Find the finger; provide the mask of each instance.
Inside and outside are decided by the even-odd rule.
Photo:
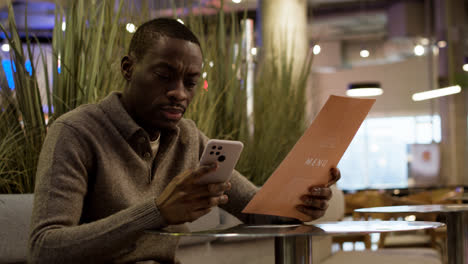
[[[301,205],[296,206],[296,208],[298,211],[312,218],[309,220],[314,220],[319,218],[323,216],[325,214],[325,210],[314,209]]]
[[[322,210],[326,210],[327,209],[329,205],[328,200],[324,199],[318,199],[314,197],[307,195],[303,195],[302,197],[301,195],[301,200],[306,207],[310,207]]]
[[[227,204],[229,200],[228,196],[227,195],[224,195],[220,196],[220,197],[218,201],[218,205]]]
[[[316,187],[312,186],[314,187],[310,187],[308,191],[310,192],[306,195],[309,195],[317,198],[320,197],[326,199],[330,199],[332,196],[332,192],[330,188],[326,187]]]
[[[222,204],[226,204],[228,201],[228,196],[226,195],[220,195],[222,196],[217,196],[211,197],[201,198],[194,201],[192,207],[193,208],[196,210],[200,210],[217,206]]]
[[[202,216],[208,214],[211,210],[211,208],[204,208],[202,209],[196,210],[191,212],[189,216],[189,222],[192,222],[196,220]]]
[[[190,198],[191,199],[195,199],[219,196],[223,195],[225,191],[230,190],[231,186],[230,182],[226,182],[222,183],[219,183],[202,185],[196,184],[191,185],[191,189],[186,191],[191,193]]]
[[[216,170],[218,166],[217,162],[209,164],[201,165],[195,170],[194,170],[188,178],[192,181],[195,181],[199,179],[203,176],[207,174]]]
[[[335,167],[332,167],[330,170],[330,176],[331,178],[327,185],[327,187],[328,187],[336,183],[341,177],[341,173],[339,169]]]
[[[208,187],[208,191],[211,193],[209,194],[217,195],[219,195],[218,196],[231,189],[231,183],[229,182],[222,182],[224,183],[219,183],[209,184]]]

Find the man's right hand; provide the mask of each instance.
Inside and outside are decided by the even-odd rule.
[[[208,173],[216,170],[218,164],[204,165],[195,170],[189,170],[175,177],[168,185],[156,200],[156,204],[160,212],[167,224],[172,225],[181,224],[187,222],[191,222],[210,212],[211,208],[220,204],[226,204],[228,201],[228,196],[223,193],[231,188],[230,182],[217,183],[213,184],[198,184],[197,181],[203,176]]]

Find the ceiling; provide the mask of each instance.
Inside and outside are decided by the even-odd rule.
[[[424,4],[429,0],[307,0],[308,36],[311,43],[322,42],[340,42],[340,46],[349,45],[359,45],[364,42],[381,42],[375,45],[385,46],[386,53],[389,49],[393,54],[384,54],[383,57],[399,57],[394,54],[402,52],[406,54],[412,51],[412,46],[415,38],[424,34]],[[28,14],[29,28],[38,35],[50,39],[54,22],[55,0],[12,0],[17,18],[18,27],[24,26],[24,19],[20,19],[22,14],[24,18],[24,7],[28,1]],[[214,6],[221,7],[221,0],[202,0],[198,1],[188,0],[148,0],[153,9],[158,10],[156,14],[164,14],[165,9],[169,15],[173,13],[172,2],[183,12],[183,7],[193,4],[200,14],[209,14],[210,10],[204,7]],[[242,11],[248,9],[254,18],[259,1],[270,1],[268,0],[243,0],[240,4],[236,4],[229,0],[225,0],[224,8],[228,11]],[[0,0],[0,20],[3,24],[7,19],[7,0]],[[408,10],[408,5],[412,7],[418,15],[399,14],[404,10]],[[408,29],[395,27],[406,22],[411,24],[412,32]],[[65,5],[72,0],[56,0],[61,3]],[[146,0],[131,0],[136,5]],[[398,6],[402,7],[396,12],[391,10]],[[388,47],[393,41],[398,40],[392,47]],[[385,58],[379,57],[379,63]],[[420,28],[415,30],[415,26]]]
[[[364,36],[369,34],[381,35],[385,34],[387,21],[386,16],[385,9],[391,1],[385,0],[308,0],[308,16],[311,18],[309,24],[309,36],[311,39],[319,37],[322,39],[337,38],[354,38],[360,35]],[[30,26],[34,25],[35,29],[42,30],[51,29],[53,26],[53,13],[55,0],[11,0],[18,11],[29,2],[28,7],[28,14],[37,18],[36,23],[30,23]],[[243,0],[240,4],[236,4],[231,1],[225,0],[225,6],[227,10],[242,10],[246,9],[254,11],[257,7],[257,0]],[[172,13],[171,7],[173,2],[178,6],[188,6],[191,0],[162,0],[158,1],[151,1],[154,8],[161,9],[166,9]],[[7,4],[8,0],[0,0],[0,19],[4,22],[7,18]],[[198,6],[220,6],[220,0],[204,0],[198,1]],[[66,5],[70,0],[59,0],[58,2]],[[135,3],[139,1],[132,1]]]

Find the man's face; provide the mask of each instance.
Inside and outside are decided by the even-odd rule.
[[[161,37],[154,41],[154,45],[149,48],[141,59],[137,61],[133,56],[124,57],[122,61],[122,73],[129,83],[122,96],[122,101],[126,109],[135,121],[147,131],[151,135],[160,131],[159,130],[174,127],[182,117],[192,99],[195,94],[195,89],[201,74],[202,64],[202,56],[200,48],[197,44],[184,40],[166,37]]]

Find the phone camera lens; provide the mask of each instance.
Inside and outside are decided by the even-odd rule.
[[[222,150],[222,146],[220,146],[219,145],[218,150]]]
[[[226,157],[223,155],[222,155],[218,157],[218,161],[221,162],[225,161]]]
[[[213,155],[215,153],[212,151],[211,150],[210,155]]]
[[[213,146],[212,149],[216,149],[216,146]]]
[[[220,152],[216,152],[216,155],[220,155]]]

